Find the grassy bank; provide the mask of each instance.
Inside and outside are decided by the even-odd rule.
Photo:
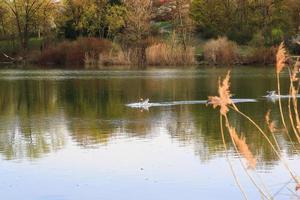
[[[21,48],[19,42],[20,41],[14,40],[4,40],[0,41],[0,52],[3,53],[12,55],[12,56],[17,54],[19,53]],[[41,46],[43,43],[43,38],[32,38],[29,40],[29,44],[28,47],[30,51],[36,50],[40,50]]]

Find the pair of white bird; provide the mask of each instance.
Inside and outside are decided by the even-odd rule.
[[[140,102],[135,103],[127,104],[128,107],[135,108],[140,108],[148,110],[150,107],[159,106],[171,106],[178,105],[197,104],[207,104],[207,101],[203,100],[195,101],[180,101],[170,102],[154,103],[150,103],[148,98],[146,99],[142,99],[141,97]],[[290,98],[293,96],[289,95],[279,95],[275,92],[277,91],[267,91],[267,95],[263,96],[265,98],[270,101],[274,102],[280,98]],[[233,99],[231,100],[235,103],[246,103],[257,102],[257,100],[255,99]],[[297,98],[300,98],[300,95],[297,95]]]

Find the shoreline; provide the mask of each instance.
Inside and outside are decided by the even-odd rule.
[[[213,65],[208,64],[186,65],[178,65],[174,66],[170,65],[148,65],[145,69],[141,69],[136,66],[130,65],[110,65],[98,67],[92,67],[88,68],[77,66],[72,66],[64,65],[66,66],[52,65],[42,65],[29,63],[27,64],[4,63],[0,63],[0,71],[1,69],[5,69],[38,70],[70,70],[91,71],[96,70],[94,71],[101,70],[128,70],[137,71],[135,70],[141,71],[155,69],[220,69],[225,68],[223,69],[234,68],[248,68],[246,67],[255,68],[271,68],[275,65],[269,64],[233,64],[231,65],[227,64],[221,65],[223,64]]]

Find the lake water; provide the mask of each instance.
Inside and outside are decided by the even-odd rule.
[[[276,199],[297,199],[295,188],[296,184],[291,178],[283,164],[273,152],[270,146],[253,125],[239,115],[233,112],[229,113],[231,124],[237,128],[238,132],[242,132],[251,151],[257,159],[257,166],[255,170],[247,168],[247,163],[235,150],[227,133],[225,138],[229,149],[225,151],[222,141],[219,122],[219,112],[204,104],[178,103],[174,105],[151,107],[147,109],[126,107],[126,104],[137,102],[141,98],[149,98],[151,102],[161,103],[206,100],[208,96],[217,94],[218,77],[226,75],[227,69],[207,68],[209,69],[152,69],[145,71],[107,70],[100,71],[24,70],[0,70],[0,200],[80,200],[84,199],[107,200],[116,199],[141,200],[156,200],[242,199],[243,197],[236,183],[230,165],[250,199],[258,199],[262,196],[246,173],[253,177],[259,186]],[[262,97],[267,91],[276,89],[276,80],[273,68],[259,68],[244,67],[232,69],[232,92],[237,99],[252,99],[256,101],[236,104],[240,110],[246,113],[267,131],[264,119],[266,113],[270,108],[278,129],[282,128],[277,102],[269,101]],[[275,135],[281,148],[282,157],[293,171],[300,174],[299,144],[293,135],[291,142],[286,135],[279,131]],[[288,79],[286,74],[282,77],[283,91],[287,91]],[[285,107],[287,100],[282,100]]]

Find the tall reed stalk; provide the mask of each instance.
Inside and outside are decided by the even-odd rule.
[[[296,77],[297,72],[298,70],[294,68],[294,69],[292,72],[289,67],[288,70],[289,68],[290,84],[289,94],[290,94],[288,102],[288,107],[289,117],[292,129],[296,137],[299,144],[300,144],[300,142],[299,129],[296,128],[295,121],[299,124],[299,119],[297,101],[297,95],[299,90],[299,86],[296,90],[293,83],[299,80]],[[293,107],[293,112],[292,109],[292,105]]]
[[[277,88],[277,92],[279,96],[278,101],[280,113],[282,123],[284,127],[285,131],[285,132],[291,143],[291,144],[293,147],[294,148],[293,142],[288,130],[284,116],[283,111],[281,97],[280,99],[281,94],[280,75],[281,71],[282,72],[286,65],[287,57],[287,53],[285,48],[284,43],[281,43],[278,49],[276,56],[276,76]]]
[[[247,115],[239,110],[236,106],[231,99],[230,86],[230,70],[226,76],[223,80],[219,79],[219,83],[218,92],[219,96],[208,96],[208,104],[210,104],[215,108],[220,107],[220,121],[221,133],[224,147],[225,151],[227,152],[227,148],[224,137],[223,122],[223,116],[226,122],[226,127],[236,152],[243,156],[249,163],[249,166],[255,168],[256,164],[256,160],[253,155],[249,149],[247,144],[245,138],[238,136],[234,128],[230,124],[227,115],[230,110],[232,110],[236,112],[245,118],[256,127],[259,132],[266,140],[277,157],[281,161],[291,177],[296,183],[296,188],[300,188],[300,182],[295,174],[291,169],[285,159],[281,156],[280,152],[281,150],[277,140],[273,132],[272,135],[275,145],[272,142],[268,136],[256,122]],[[280,96],[280,83],[279,76],[281,71],[284,66],[283,61],[287,58],[283,58],[282,55],[285,54],[285,50],[283,44],[282,44],[279,49],[277,56],[277,60],[278,62],[276,67],[277,77],[278,93]],[[257,185],[255,180],[249,175],[246,168],[244,168],[243,163],[241,163],[251,181],[261,194],[264,197],[268,199],[272,199],[269,195],[264,192],[262,188]],[[281,102],[280,100],[279,105],[281,112],[280,114],[286,131],[292,143],[291,137],[289,136],[287,127],[284,119]],[[239,183],[238,179],[234,173],[233,172],[235,180],[239,187],[245,198],[247,198],[245,192]],[[273,128],[270,125],[270,117],[266,115],[266,120],[272,133]],[[297,105],[294,101],[294,110]],[[231,170],[234,171],[232,166],[230,163]],[[298,114],[296,110],[294,112]],[[226,152],[226,156],[228,156]],[[298,136],[298,134],[295,135]]]
[[[242,156],[248,161],[248,165],[251,169],[255,169],[257,160],[256,159],[253,155],[248,146],[246,142],[246,138],[242,136],[240,138],[237,134],[236,129],[231,126],[229,121],[227,115],[224,116],[226,123],[226,128],[228,129],[231,140],[236,152],[237,152]],[[263,197],[267,199],[271,199],[271,196],[268,191],[265,192],[262,188],[260,188],[256,182],[256,181],[250,174],[244,164],[239,157],[239,161],[240,161],[242,167],[249,178],[250,180]],[[263,187],[267,190],[265,186],[263,183]]]
[[[239,180],[235,172],[232,164],[229,158],[228,153],[227,146],[226,144],[224,131],[223,126],[223,122],[222,115],[220,115],[220,127],[222,139],[223,144],[225,151],[226,158],[228,163],[230,167],[231,172],[237,185],[239,189],[243,195],[244,199],[248,199],[247,195],[245,191],[241,185]]]

